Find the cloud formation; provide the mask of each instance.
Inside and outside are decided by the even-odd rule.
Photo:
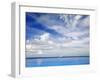
[[[89,19],[90,19],[88,15],[84,15],[72,14],[61,14],[45,13],[35,13],[27,12],[26,15],[26,41],[27,39],[26,43],[27,45],[30,41],[31,42],[36,40],[37,41],[41,40],[39,41],[47,41],[47,40],[57,44],[61,44],[61,46],[68,47],[73,47],[71,48],[75,47],[74,48],[84,47],[85,49],[89,47],[89,27],[90,27],[89,23]]]

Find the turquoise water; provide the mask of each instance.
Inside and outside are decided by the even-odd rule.
[[[50,66],[62,66],[67,65],[65,66],[70,65],[82,65],[89,64],[90,60],[89,62],[89,58],[90,57],[86,56],[81,57],[83,56],[79,57],[59,57],[61,58],[57,57],[59,58],[56,57],[52,58],[54,57],[50,58],[51,57],[47,58],[43,57],[45,58],[26,58],[26,67],[37,67]]]

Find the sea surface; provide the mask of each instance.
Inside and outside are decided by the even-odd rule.
[[[52,57],[44,58],[46,57],[40,58],[26,58],[26,67],[38,67],[51,66],[64,66],[67,65],[65,66],[76,65],[82,65],[89,64],[90,63],[90,59],[89,56],[83,56],[79,57],[81,56],[77,57],[79,56],[75,57],[76,56],[72,57]]]

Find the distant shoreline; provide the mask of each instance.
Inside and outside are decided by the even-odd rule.
[[[26,57],[26,59],[37,59],[50,58],[65,58],[78,57],[91,57],[89,56],[64,56],[62,57]]]

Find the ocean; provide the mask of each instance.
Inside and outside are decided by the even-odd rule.
[[[75,57],[76,56],[72,57],[49,57],[45,58],[47,57],[39,58],[26,58],[26,67],[38,67],[51,66],[64,66],[67,65],[65,66],[74,65],[83,65],[91,63],[90,62],[89,56],[83,56],[79,57],[81,56],[77,57],[79,56]]]

